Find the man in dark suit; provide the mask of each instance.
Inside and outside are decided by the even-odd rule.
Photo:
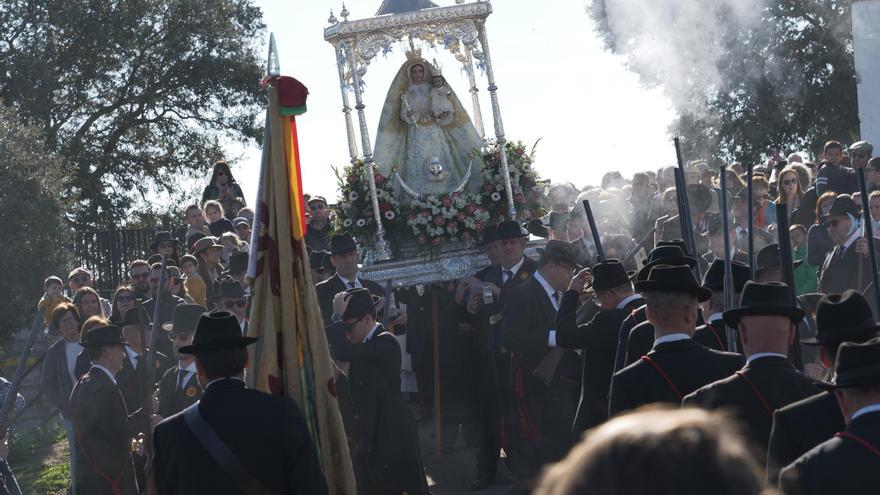
[[[787,285],[780,283],[760,283],[748,282],[744,287],[739,307],[723,312],[726,325],[737,328],[747,359],[746,366],[731,376],[705,386],[686,396],[683,401],[683,406],[699,406],[709,409],[729,409],[735,418],[745,425],[747,434],[759,449],[763,457],[758,459],[764,465],[774,410],[815,394],[816,381],[795,369],[787,357],[788,348],[795,336],[795,325],[804,318],[804,311],[792,306]]]
[[[130,442],[134,432],[129,423],[127,409],[121,393],[115,382],[115,378],[127,357],[124,349],[125,341],[119,328],[114,326],[103,326],[90,329],[80,339],[89,356],[92,364],[88,372],[79,379],[71,394],[71,410],[74,420],[76,477],[73,481],[74,489],[79,494],[134,495],[139,493],[132,459]]]
[[[328,493],[312,439],[301,411],[291,398],[272,395],[246,388],[243,379],[243,372],[248,363],[247,347],[258,339],[242,336],[237,318],[225,310],[201,315],[191,346],[181,346],[178,352],[195,355],[198,379],[205,389],[202,400],[156,425],[153,440],[153,475],[158,495],[206,493],[226,494],[249,493]],[[218,461],[223,450],[239,464],[243,474],[231,475],[228,461]],[[241,488],[261,486],[263,491]],[[212,435],[216,441],[205,440]]]
[[[126,342],[125,350],[127,359],[123,363],[123,367],[116,376],[116,380],[124,399],[130,415],[147,412],[140,412],[144,404],[144,392],[142,388],[147,377],[147,368],[144,362],[150,351],[142,346],[149,343],[150,319],[143,307],[134,307],[125,312],[122,323],[122,332]],[[156,352],[154,365],[156,369],[155,377],[161,377],[171,365],[169,358],[161,352]],[[167,341],[164,335],[160,334],[157,339],[162,338]],[[151,384],[151,391],[154,384]]]
[[[835,372],[832,383],[825,385],[836,397],[846,422],[846,428],[830,439],[812,449],[782,470],[779,484],[781,495],[804,495],[838,493],[851,495],[874,494],[880,485],[880,404],[880,369],[877,364],[880,360],[880,339],[873,339],[864,343],[842,343],[839,348],[835,364]]]
[[[330,259],[336,271],[335,275],[315,286],[316,292],[322,315],[325,325],[329,325],[332,321],[332,305],[335,295],[348,289],[365,287],[373,294],[380,297],[384,297],[384,290],[379,284],[359,277],[358,272],[358,265],[359,259],[357,246],[353,238],[347,233],[333,235],[330,241]]]
[[[420,453],[415,419],[400,393],[401,350],[393,335],[385,331],[381,324],[376,322],[376,308],[379,298],[363,288],[354,288],[339,294],[333,300],[333,323],[326,328],[329,343],[338,359],[350,363],[349,379],[355,412],[355,449],[352,456],[359,490],[361,494],[381,494],[405,492],[415,494],[427,494],[428,490]]]
[[[705,274],[712,263],[717,259],[724,260],[724,241],[722,217],[720,213],[710,213],[707,218],[707,231],[702,235],[708,239],[708,251],[702,254],[700,259],[701,273]],[[732,249],[731,260],[747,264],[749,264],[748,253],[735,247],[736,237],[736,227],[730,222],[728,231],[729,241]]]
[[[634,273],[628,273],[619,260],[609,259],[593,266],[591,270],[583,270],[573,278],[562,299],[556,321],[556,342],[559,347],[582,350],[581,359],[581,390],[577,413],[572,430],[576,439],[585,431],[607,420],[608,406],[607,396],[614,364],[614,359],[617,343],[617,333],[624,318],[643,303],[641,296],[634,293],[631,280]],[[577,326],[575,319],[580,294],[592,278],[591,288],[602,310],[588,323]]]
[[[744,359],[741,355],[720,352],[705,348],[691,339],[696,326],[698,302],[707,300],[712,292],[700,286],[688,266],[657,265],[652,268],[645,280],[636,282],[636,290],[641,292],[646,301],[648,319],[654,327],[655,341],[653,349],[646,355],[612,376],[609,401],[609,417],[647,404],[659,402],[679,404],[684,396],[706,384],[731,375],[743,365]]]
[[[715,259],[703,276],[703,287],[712,290],[712,296],[706,301],[700,304],[706,323],[698,327],[694,332],[693,339],[706,347],[721,351],[742,352],[737,336],[737,346],[733,349],[728,349],[727,333],[728,327],[724,322],[722,314],[724,310],[724,276],[725,268],[724,261]],[[738,301],[744,286],[751,278],[749,266],[737,261],[731,261],[731,270],[733,277],[734,301]]]
[[[708,214],[713,202],[713,194],[709,188],[701,184],[688,184],[686,188],[692,225],[694,230],[694,237],[697,253],[686,253],[695,256],[708,250],[708,238],[702,235],[708,229]],[[681,223],[678,214],[662,222],[659,238],[663,240],[682,239]]]
[[[181,353],[179,348],[192,344],[194,334],[201,315],[207,311],[205,307],[195,304],[184,304],[177,306],[172,322],[163,324],[162,329],[167,332],[173,345],[177,365],[169,368],[162,377],[159,383],[158,394],[158,415],[163,418],[167,418],[186,408],[200,400],[203,394],[202,388],[198,381],[197,372],[194,357],[190,354]]]
[[[828,392],[823,392],[775,411],[769,443],[767,470],[769,483],[776,485],[780,468],[789,464],[817,445],[829,439],[844,428],[844,419],[834,395]],[[838,348],[843,341],[861,343],[880,335],[880,328],[868,303],[862,295],[852,289],[841,294],[825,295],[818,304],[816,314],[817,336],[801,341],[807,345],[818,346],[820,362],[828,371],[833,369]]]
[[[494,484],[501,443],[502,420],[506,415],[513,392],[510,383],[510,353],[502,345],[503,302],[508,292],[529,279],[537,268],[537,263],[524,255],[528,235],[516,221],[505,221],[487,230],[484,239],[484,248],[491,264],[467,281],[470,296],[467,301],[467,310],[477,318],[482,352],[482,365],[476,375],[479,381],[480,398],[477,405],[480,434],[477,455],[477,477],[471,482],[471,489],[478,490]],[[491,297],[484,298],[485,290],[491,291]]]
[[[519,285],[505,292],[502,327],[504,346],[511,351],[514,377],[514,393],[506,424],[508,447],[514,452],[513,470],[523,482],[537,475],[544,464],[555,461],[564,456],[571,444],[571,426],[575,417],[579,391],[579,367],[575,352],[556,346],[556,315],[562,295],[578,266],[576,250],[568,242],[551,240],[543,250],[535,274]]]
[[[675,265],[683,264],[692,268],[696,266],[698,260],[684,254],[685,249],[683,241],[678,240],[672,241],[662,241],[650,252],[647,263],[637,272],[636,280],[644,280],[652,267],[658,264]],[[627,316],[622,323],[618,332],[618,340],[615,358],[614,372],[618,371],[630,363],[626,363],[627,347],[631,332],[634,327],[647,321],[645,314],[645,304],[634,310],[631,315]],[[653,343],[653,327],[647,323],[650,329],[646,337],[645,354]]]
[[[155,314],[156,302],[160,301],[157,321],[161,324],[171,321],[173,317],[175,306],[187,302],[175,294],[179,291],[179,285],[183,280],[180,276],[179,268],[170,266],[166,268],[165,281],[165,285],[160,289],[158,286],[160,281],[161,269],[161,263],[154,263],[151,267],[149,274],[150,292],[151,298],[143,302],[143,306],[151,320]],[[168,356],[171,352],[171,347],[170,343],[167,339],[157,343],[157,350]],[[160,295],[159,298],[156,297],[157,291]]]
[[[857,222],[860,217],[858,207],[851,196],[844,194],[835,198],[827,215],[823,217],[828,228],[828,232],[834,244],[834,248],[828,253],[819,273],[819,291],[826,294],[841,293],[848,289],[855,289],[863,293],[872,279],[870,272],[871,263],[867,258],[868,247]]]

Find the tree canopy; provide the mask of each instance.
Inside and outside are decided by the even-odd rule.
[[[179,178],[206,170],[223,155],[222,142],[260,138],[256,116],[264,98],[258,84],[262,70],[258,53],[264,29],[261,10],[246,0],[212,0],[196,2],[181,0],[143,0],[120,2],[105,0],[8,0],[0,4],[0,98],[41,131],[49,149],[70,163],[70,189],[60,192],[63,198],[78,197],[76,202],[67,201],[67,216],[79,226],[121,225],[135,209],[155,208],[142,200],[149,194],[162,193],[180,201]]]
[[[63,160],[46,150],[40,130],[21,122],[12,110],[0,104],[0,178],[0,223],[9,238],[7,244],[9,248],[4,256],[0,257],[0,295],[0,311],[4,316],[0,334],[19,329],[32,318],[42,290],[42,282],[46,276],[58,273],[73,258],[68,248],[71,244],[70,228],[63,218],[67,203],[60,198],[67,196],[67,201],[76,200],[68,195],[68,167]]]
[[[593,0],[589,11],[608,49],[623,56],[647,85],[659,85],[670,95],[679,115],[669,132],[686,137],[682,147],[688,156],[728,160],[758,161],[768,148],[819,151],[824,140],[837,139],[848,143],[859,139],[859,121],[851,33],[851,2],[847,0],[728,0],[695,2],[692,11],[678,2],[631,0]],[[681,41],[681,45],[669,44],[680,49],[651,55],[659,63],[677,69],[674,73],[655,70],[635,51],[645,45],[634,42],[644,35],[647,44],[667,36]],[[669,31],[648,33],[641,27],[650,26],[650,18],[663,16],[667,12],[672,12],[667,22],[653,24]],[[711,78],[700,77],[689,69],[705,63],[713,74]],[[640,3],[641,10],[625,8]],[[649,19],[635,19],[637,12]],[[693,35],[702,32],[706,35],[701,38]]]

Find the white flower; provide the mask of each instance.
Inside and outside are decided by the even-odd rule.
[[[349,194],[349,200],[351,201],[355,201],[359,196],[357,192],[358,191],[351,191]]]
[[[358,219],[356,223],[357,226],[359,227],[363,227],[366,223],[365,219]]]
[[[384,213],[385,218],[389,220],[393,220],[395,217],[395,212],[391,210],[389,210]]]
[[[347,228],[351,226],[352,224],[352,220],[350,219],[345,219],[342,224],[343,226],[343,227]]]
[[[490,197],[493,201],[500,201],[501,197],[501,195],[500,193],[496,191],[491,194]]]

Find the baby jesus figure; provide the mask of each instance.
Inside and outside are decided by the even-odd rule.
[[[452,103],[448,97],[451,93],[450,89],[446,86],[446,82],[443,76],[439,75],[435,75],[432,79],[432,87],[430,91],[431,113],[439,125],[444,126],[449,125],[452,121],[454,117],[454,111]]]

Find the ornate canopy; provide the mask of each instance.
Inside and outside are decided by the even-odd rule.
[[[429,0],[384,0],[376,15],[377,16],[402,13],[429,8],[436,7],[438,6]]]

